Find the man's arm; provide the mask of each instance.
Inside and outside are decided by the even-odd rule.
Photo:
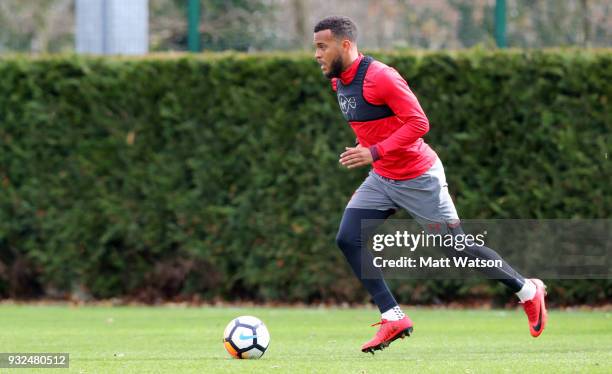
[[[364,147],[357,143],[355,147],[345,147],[345,151],[340,156],[339,162],[344,166],[350,169],[367,165],[371,164],[374,160],[369,149]]]
[[[394,113],[401,121],[404,124],[394,132],[391,136],[375,145],[371,146],[370,149],[374,161],[383,157],[388,153],[411,144],[428,132],[429,128],[429,122],[420,105],[416,97],[410,89],[407,83],[395,69],[389,68],[385,68],[378,73],[374,78],[375,88],[374,96],[381,99]]]

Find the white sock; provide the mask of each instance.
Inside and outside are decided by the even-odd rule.
[[[521,302],[529,301],[529,300],[533,299],[536,293],[536,287],[534,283],[530,280],[525,278],[525,282],[523,286],[520,291],[515,294],[519,297],[519,298]]]
[[[382,313],[382,319],[385,319],[389,321],[395,321],[400,320],[406,316],[399,306],[396,306]]]

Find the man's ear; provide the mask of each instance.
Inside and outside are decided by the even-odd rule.
[[[342,42],[342,46],[344,50],[350,50],[352,44],[350,40],[346,39],[345,38]]]

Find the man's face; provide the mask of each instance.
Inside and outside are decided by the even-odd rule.
[[[326,30],[322,30],[314,34],[314,44],[316,49],[315,54],[315,58],[321,67],[322,72],[328,79],[339,77],[343,69],[343,60],[342,56],[343,50],[341,42],[335,38],[330,29]]]

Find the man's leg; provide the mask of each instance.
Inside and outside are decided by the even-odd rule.
[[[439,158],[434,165],[422,176],[407,181],[390,181],[378,176],[382,183],[387,186],[386,190],[394,203],[405,209],[429,232],[432,225],[440,227],[446,232],[455,235],[462,235],[463,231],[452,199],[449,194],[443,166]],[[540,280],[530,280],[525,278],[504,261],[498,253],[487,246],[468,246],[462,251],[457,251],[450,247],[447,252],[451,256],[477,258],[485,260],[502,260],[502,267],[484,268],[477,268],[489,278],[498,280],[516,293],[524,307],[529,320],[531,336],[538,337],[544,329],[547,317],[544,300],[545,288]]]
[[[476,268],[488,278],[498,280],[515,293],[519,293],[525,287],[526,279],[508,264],[497,252],[490,248],[485,246],[480,246],[474,245],[470,246],[466,244],[466,246],[462,251],[458,251],[451,247],[445,248],[448,255],[452,257],[466,257],[471,259],[498,260],[502,262],[502,267],[490,267]],[[460,224],[455,224],[451,223],[447,225],[446,231],[453,236],[464,236],[465,234]],[[535,293],[535,287],[534,286],[532,295],[525,295],[529,300]],[[527,288],[530,288],[528,284]]]
[[[358,278],[369,293],[382,314],[398,306],[383,277],[381,270],[373,266],[372,261],[373,257],[371,253],[363,248],[362,237],[362,220],[386,220],[393,212],[393,210],[386,210],[347,208],[344,213],[336,239],[337,244],[342,251],[353,271]],[[368,274],[368,277],[362,277],[362,273]],[[372,231],[376,227],[371,227]]]
[[[471,245],[473,246],[466,246],[462,251],[458,251],[453,248],[447,248],[447,254],[452,257],[466,257],[474,259],[491,260],[498,260],[502,262],[502,267],[486,267],[478,268],[479,271],[490,279],[494,279],[499,281],[505,285],[516,294],[522,304],[528,319],[530,332],[533,337],[538,337],[543,331],[547,321],[547,314],[544,296],[546,295],[545,286],[541,280],[537,279],[526,279],[509,265],[497,252],[485,246]],[[465,235],[460,225],[450,225],[449,232],[453,235]]]
[[[395,207],[379,184],[370,175],[358,189],[347,206],[344,213],[336,239],[337,244],[342,251],[353,271],[371,296],[381,313],[381,327],[374,338],[362,346],[362,352],[373,352],[382,349],[390,344],[395,339],[410,335],[412,331],[412,322],[402,311],[389,289],[383,277],[381,270],[373,266],[373,255],[364,248],[363,238],[367,238],[369,234],[373,232],[379,224],[393,214]],[[364,221],[366,220],[377,220],[380,222]]]

